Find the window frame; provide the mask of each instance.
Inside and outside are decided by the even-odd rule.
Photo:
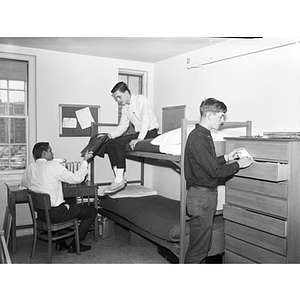
[[[27,165],[31,163],[33,159],[32,160],[31,150],[36,142],[37,138],[37,131],[36,96],[36,56],[19,54],[3,52],[0,51],[0,58],[6,59],[26,61],[28,64],[28,70],[27,93],[27,101],[25,105],[27,108],[26,129],[26,159]],[[0,179],[1,181],[9,179],[15,176],[20,177],[24,172],[24,170],[10,170],[8,171],[0,171]]]
[[[137,70],[129,69],[119,68],[118,72],[118,76],[121,75],[126,75],[131,76],[129,75],[142,77],[142,94],[147,97],[148,91],[148,84],[147,86],[148,78],[148,72],[146,71]]]
[[[119,68],[118,73],[118,78],[120,82],[120,76],[125,76],[140,77],[141,79],[142,84],[141,85],[141,94],[147,97],[147,77],[148,73],[145,71],[135,70],[131,69],[127,69]],[[122,105],[119,104],[118,107],[118,122],[120,121]],[[131,90],[130,86],[126,83],[128,86],[130,90]]]

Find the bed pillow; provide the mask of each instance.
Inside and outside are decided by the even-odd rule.
[[[153,145],[164,146],[181,144],[181,128],[177,128],[179,129],[172,130],[160,135],[152,140],[151,143]],[[224,140],[223,137],[222,133],[219,131],[213,130],[212,132],[211,130],[212,137],[214,141],[220,141]],[[189,133],[196,127],[193,125],[187,127],[187,135],[188,137]]]
[[[160,146],[163,145],[173,145],[180,144],[181,142],[181,128],[177,128],[179,129],[175,129],[162,134],[155,138],[151,141],[151,144]],[[194,126],[188,126],[187,129],[187,130],[188,135],[194,128]]]

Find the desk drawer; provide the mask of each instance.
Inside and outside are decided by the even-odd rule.
[[[265,232],[261,231],[232,222],[225,220],[225,234],[239,239],[269,250],[285,256],[287,251],[287,242],[285,238],[284,238],[269,234]]]
[[[229,251],[235,253],[252,261],[259,263],[270,263],[274,264],[281,263],[285,263],[287,262],[286,257],[267,250],[256,246],[251,244],[229,236],[225,236],[225,247],[226,251]]]
[[[272,234],[282,237],[286,237],[287,225],[285,221],[267,216],[252,212],[226,204],[225,204],[223,208],[223,215],[224,219],[228,220],[247,226]]]
[[[280,182],[275,182],[263,181],[247,178],[235,176],[234,177],[227,181],[226,183],[226,187],[236,188],[242,190],[253,192],[266,195],[282,198],[287,199],[288,192],[286,191],[288,190],[287,183],[286,181]]]
[[[280,217],[287,218],[287,201],[284,199],[272,197],[265,195],[258,194],[231,188],[226,188],[226,203],[244,207],[249,209]]]
[[[289,146],[287,142],[283,141],[277,141],[264,139],[260,139],[257,141],[253,140],[241,139],[235,139],[231,140],[229,137],[228,141],[226,138],[226,154],[237,148],[243,147],[246,148],[249,153],[256,159],[270,161],[274,161],[287,162],[289,155]]]
[[[236,176],[240,176],[245,177],[258,179],[271,181],[276,182],[283,181],[288,179],[288,165],[286,164],[282,164],[267,162],[255,162],[247,168],[244,169],[240,169],[236,175]]]

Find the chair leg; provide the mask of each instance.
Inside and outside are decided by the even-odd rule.
[[[32,245],[31,254],[30,258],[32,259],[34,256],[36,248],[37,236],[37,228],[34,228],[33,233],[33,241]]]
[[[76,247],[77,255],[80,255],[80,249],[79,234],[78,228],[78,224],[76,221],[75,228],[75,239]]]
[[[5,262],[4,251],[2,251],[2,243],[0,246],[0,262],[1,264]],[[1,244],[1,240],[0,242]]]
[[[52,233],[49,229],[48,234],[48,262],[51,263],[52,259]]]

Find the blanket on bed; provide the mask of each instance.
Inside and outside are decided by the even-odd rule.
[[[162,239],[175,242],[179,241],[180,206],[180,202],[158,195],[155,195],[138,198],[123,198],[113,199],[108,196],[100,199],[100,207],[116,214],[126,219],[137,226],[146,231]],[[189,234],[189,226],[186,226],[186,234]]]
[[[125,151],[131,152],[132,151],[152,152],[158,153],[160,152],[159,148],[160,147],[156,145],[152,145],[151,142],[154,139],[144,139],[146,140],[139,141],[136,145],[134,150],[133,151],[127,143],[125,146]]]

